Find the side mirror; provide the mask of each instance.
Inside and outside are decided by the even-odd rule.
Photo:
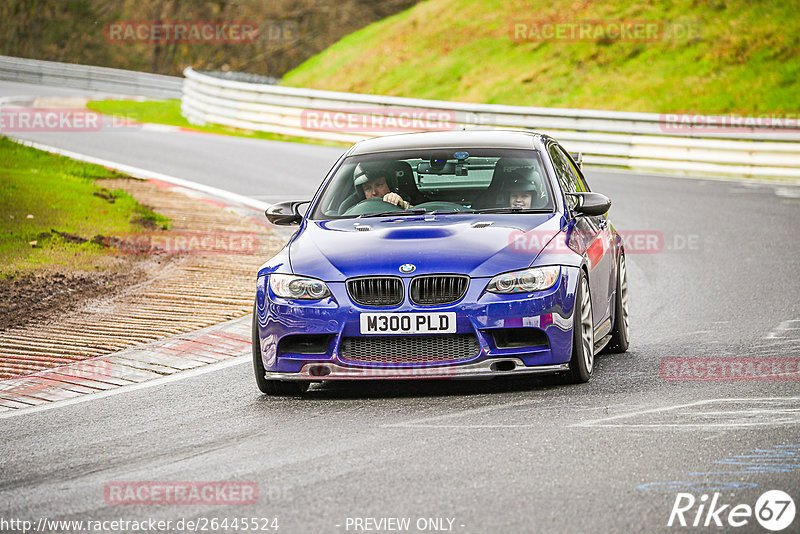
[[[578,198],[578,205],[572,210],[580,215],[593,216],[600,216],[608,212],[611,206],[611,200],[607,197],[599,193],[591,192],[583,192],[581,193],[568,193],[566,194]]]
[[[270,206],[265,212],[266,217],[269,222],[276,225],[290,225],[299,224],[302,220],[303,216],[299,211],[299,207],[304,204],[307,204],[311,201],[284,201]]]
[[[582,153],[580,152],[571,152],[570,156],[579,169],[582,169]]]

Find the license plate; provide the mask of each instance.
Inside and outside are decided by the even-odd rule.
[[[456,332],[456,312],[442,312],[440,313],[360,313],[360,334],[443,334]]]

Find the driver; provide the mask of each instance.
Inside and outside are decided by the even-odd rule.
[[[392,191],[394,182],[391,175],[391,170],[384,167],[379,164],[362,163],[357,165],[354,174],[354,185],[356,192],[365,199],[377,198],[405,209],[411,208],[411,204],[403,199],[398,193]]]

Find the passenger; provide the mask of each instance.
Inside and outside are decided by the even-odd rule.
[[[530,191],[510,191],[509,207],[517,207],[525,209],[529,209],[531,206],[532,196]]]
[[[411,208],[411,204],[403,199],[397,192],[393,191],[396,187],[396,182],[391,175],[391,171],[378,164],[367,164],[358,164],[354,173],[354,186],[358,194],[366,199],[377,198],[405,209]]]
[[[508,178],[503,185],[503,191],[508,194],[507,201],[508,206],[514,208],[530,209],[533,205],[535,201],[539,199],[540,194],[536,182],[530,180],[523,177],[520,173],[514,172],[509,174]]]

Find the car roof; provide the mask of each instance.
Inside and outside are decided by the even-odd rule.
[[[452,131],[421,132],[391,135],[364,140],[359,142],[351,149],[350,154],[356,155],[392,151],[424,149],[453,148],[489,148],[536,149],[535,141],[546,137],[541,134],[533,132],[509,130],[460,130]]]

